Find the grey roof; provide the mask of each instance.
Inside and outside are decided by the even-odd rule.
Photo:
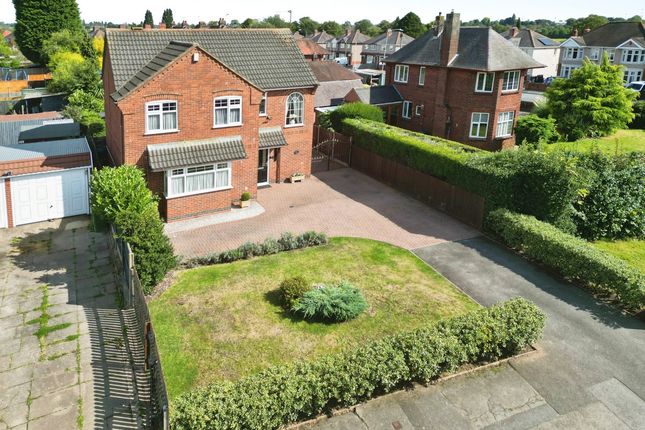
[[[377,87],[361,88],[356,88],[353,90],[358,96],[360,100],[364,103],[375,105],[383,105],[401,103],[403,99],[400,93],[392,86],[375,86]]]
[[[383,33],[365,41],[364,44],[369,45],[373,44],[380,45],[406,45],[416,39],[406,34],[401,30],[392,30],[388,35],[388,32]]]
[[[41,124],[29,125],[25,125],[21,126],[18,140],[21,142],[35,141],[52,140],[70,138],[76,138],[80,136],[80,124],[73,122],[69,123],[65,123],[49,124],[45,125]]]
[[[153,60],[164,61],[160,56],[165,49],[168,55],[177,54],[168,50],[172,41],[196,44],[230,69],[260,89],[269,90],[316,87],[317,82],[296,44],[291,32],[287,29],[193,29],[135,30],[107,29],[106,39],[115,85],[117,92],[148,65],[155,67]]]
[[[314,103],[315,107],[321,107],[336,106],[342,104],[346,95],[354,88],[361,88],[363,85],[359,76],[358,79],[350,80],[345,80],[322,82],[316,91]]]
[[[323,30],[322,32],[314,34],[309,39],[317,43],[322,44],[326,43],[331,40],[335,38],[334,37]]]
[[[24,160],[80,154],[86,154],[90,153],[89,147],[85,138],[50,141],[22,144],[17,144],[4,146],[0,146],[0,162],[4,162]]]
[[[22,115],[3,115],[3,121],[0,121],[0,146],[12,145],[18,143],[21,130],[22,127],[28,125],[42,125],[44,121],[50,120],[53,118],[40,118],[21,120]],[[60,115],[58,115],[59,119]],[[14,119],[16,120],[9,120]]]
[[[282,132],[281,127],[274,127],[270,128],[259,128],[259,148],[263,149],[286,146],[287,144],[286,140]]]
[[[369,40],[368,36],[361,33],[360,30],[356,29],[345,35],[338,38],[338,43],[358,44],[362,44]]]
[[[459,35],[459,42],[457,55],[447,67],[488,71],[495,71],[538,68],[544,67],[544,65],[536,61],[492,29],[487,27],[461,27]],[[433,31],[429,31],[384,60],[388,63],[397,63],[434,66],[440,66],[441,43],[442,33],[438,36],[434,35]]]
[[[123,98],[131,91],[135,89],[142,84],[155,75],[161,70],[180,57],[197,44],[175,41],[170,41],[167,46],[162,49],[152,60],[144,66],[119,89],[111,97],[116,101]]]
[[[561,44],[531,29],[517,29],[515,26],[514,28],[503,33],[502,36],[513,43],[516,46],[523,48],[556,48]],[[516,31],[515,35],[513,35],[513,31]]]
[[[247,158],[244,148],[241,136],[224,137],[200,140],[148,145],[147,148],[148,152],[149,164],[153,171],[157,171],[180,167],[192,166]]]
[[[616,47],[631,39],[645,47],[645,24],[641,22],[610,22],[589,32],[577,37],[573,38],[577,42],[583,46]]]

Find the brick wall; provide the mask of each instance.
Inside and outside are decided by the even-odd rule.
[[[14,227],[13,221],[12,198],[11,193],[10,178],[1,178],[3,181],[2,187],[3,185],[5,189],[5,198],[7,214],[7,224],[8,228]]]
[[[259,140],[259,127],[282,127],[288,145],[278,150],[272,150],[273,158],[270,162],[271,182],[283,181],[294,172],[310,173],[314,115],[314,89],[303,89],[298,91],[305,97],[305,117],[303,126],[285,127],[286,98],[294,91],[273,91],[268,93],[267,116],[259,116],[259,106],[262,99],[262,92],[225,67],[199,48],[195,48],[112,107],[108,115],[109,94],[114,91],[111,75],[108,71],[110,67],[109,54],[105,58],[106,85],[106,114],[108,146],[117,164],[134,164],[145,170],[150,189],[163,197],[164,173],[149,171],[146,146],[150,145],[231,136],[241,136],[248,159],[232,162],[232,189],[170,199],[161,203],[162,214],[169,221],[200,215],[229,208],[245,190],[256,196]],[[173,99],[178,105],[178,132],[145,135],[145,102]],[[213,128],[213,98],[230,95],[242,96],[242,126]],[[200,60],[196,63],[192,61],[193,50],[201,50]],[[120,158],[113,153],[122,152]]]

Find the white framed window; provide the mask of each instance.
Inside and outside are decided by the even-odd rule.
[[[420,116],[422,115],[423,107],[425,106],[421,105],[417,105],[415,108],[415,114],[416,116]]]
[[[177,101],[156,101],[154,102],[149,102],[145,104],[146,116],[146,126],[145,130],[146,134],[152,134],[178,131],[178,116]]]
[[[503,92],[517,91],[519,89],[520,75],[520,71],[517,70],[513,71],[508,71],[504,72],[503,78],[502,89]]]
[[[591,48],[589,57],[593,60],[598,60],[600,57],[600,52],[601,52],[600,48]]]
[[[560,72],[560,77],[566,78],[570,77],[573,71],[579,68],[579,66],[577,66],[563,65]]]
[[[615,54],[616,50],[614,49],[608,49],[606,50],[608,57],[608,58],[610,62],[614,62],[615,60]]]
[[[573,47],[575,48],[565,48],[564,57],[566,59],[573,60],[582,59],[583,55],[583,49],[581,48],[577,48]]]
[[[509,112],[503,112],[499,113],[497,126],[496,137],[508,137],[512,135],[514,122],[514,117],[515,113],[513,111]]]
[[[626,69],[624,72],[624,81],[628,84],[632,82],[639,81],[642,79],[643,75],[643,70],[641,69]]]
[[[475,91],[478,92],[488,93],[492,93],[493,89],[495,73],[482,72],[478,72],[477,74],[476,87]]]
[[[220,163],[174,169],[166,171],[166,197],[174,197],[190,195],[231,188],[231,162],[222,162]]]
[[[259,108],[259,115],[262,116],[266,116],[267,114],[267,100],[268,102],[267,95],[267,94],[266,91],[263,95]]]
[[[645,62],[645,49],[622,49],[621,63],[641,63]]]
[[[402,116],[403,118],[410,119],[412,115],[412,109],[413,103],[409,101],[404,101],[403,103]]]
[[[487,113],[480,113],[476,112],[472,114],[471,120],[470,135],[469,133],[470,138],[483,139],[487,137],[488,132],[489,114]]]
[[[424,86],[426,77],[426,67],[421,66],[419,70],[419,78],[418,82],[419,86]]]
[[[366,58],[366,63],[370,64],[374,63],[374,56],[372,55],[367,55]]]
[[[242,98],[238,96],[234,96],[230,97],[218,97],[214,99],[214,127],[216,128],[220,127],[237,126],[242,125]]]
[[[395,66],[394,77],[394,81],[400,83],[406,83],[408,82],[409,70],[409,66],[405,65],[397,65]]]
[[[285,116],[286,126],[299,126],[304,124],[304,96],[299,93],[292,93],[287,97],[286,108],[286,114]]]

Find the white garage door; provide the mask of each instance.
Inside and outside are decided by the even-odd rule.
[[[89,213],[88,202],[88,186],[87,169],[80,169],[76,170],[69,170],[11,178],[11,188],[14,225],[19,225]]]

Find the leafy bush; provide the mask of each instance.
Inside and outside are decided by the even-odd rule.
[[[311,284],[307,282],[305,278],[301,276],[294,277],[283,280],[280,285],[280,292],[283,305],[286,310],[291,310],[294,305],[302,298],[304,294],[312,290]]]
[[[306,319],[310,320],[338,322],[347,321],[355,318],[359,315],[366,309],[368,305],[359,289],[346,282],[342,282],[336,286],[321,286],[306,292],[296,301],[292,304],[291,309],[295,312],[300,314]]]
[[[490,213],[487,219],[487,225],[494,232],[509,246],[520,251],[530,258],[537,261],[558,272],[567,279],[587,287],[598,289],[615,294],[619,302],[628,308],[639,309],[645,306],[645,276],[623,261],[601,251],[584,240],[568,234],[547,223],[539,221],[533,217],[514,213],[503,209]]]
[[[192,391],[179,397],[175,403],[170,425],[174,430],[239,429],[257,430],[276,429],[286,424],[313,417],[334,408],[351,406],[370,397],[391,391],[409,382],[428,382],[465,364],[492,360],[518,353],[541,337],[546,317],[535,305],[523,299],[515,299],[505,303],[439,322],[414,331],[367,342],[363,346],[313,360],[273,367],[234,382],[222,382]]]
[[[554,118],[542,118],[536,115],[527,115],[518,118],[515,129],[516,137],[516,142],[520,145],[526,143],[530,144],[547,143],[552,143],[558,140],[559,136],[556,129],[556,124]]]
[[[600,238],[619,239],[631,237],[640,238],[645,238],[645,154],[635,153],[619,156],[609,157],[599,152],[588,154],[581,154],[577,155],[579,165],[586,170],[590,178],[588,186],[582,191],[581,196],[574,205],[576,210],[574,220],[577,226],[577,232],[583,237],[590,240],[595,240]]]
[[[354,137],[355,144],[390,160],[398,162],[418,171],[432,175],[485,198],[488,210],[504,207],[527,213],[548,221],[562,223],[570,216],[572,202],[576,194],[578,186],[573,170],[573,161],[558,153],[544,153],[527,149],[490,153],[479,151],[457,143],[363,120],[345,119],[345,131]]]
[[[251,198],[251,194],[248,192],[243,192],[241,195],[241,201],[249,201]]]
[[[629,125],[630,128],[637,129],[641,129],[645,130],[645,100],[639,100],[634,103],[633,111],[635,115],[634,119]]]
[[[183,266],[189,268],[206,265],[228,263],[243,259],[248,259],[253,257],[274,254],[280,252],[315,246],[323,245],[328,242],[327,236],[323,233],[309,231],[297,236],[290,233],[283,233],[279,239],[268,238],[264,242],[258,243],[246,243],[235,249],[230,250],[201,257],[196,257],[183,262]]]
[[[358,102],[356,103],[351,103],[345,104],[333,111],[329,113],[329,120],[333,129],[342,133],[343,127],[343,120],[347,118],[355,118],[364,119],[381,123],[384,121],[384,112],[379,107],[363,103]]]

